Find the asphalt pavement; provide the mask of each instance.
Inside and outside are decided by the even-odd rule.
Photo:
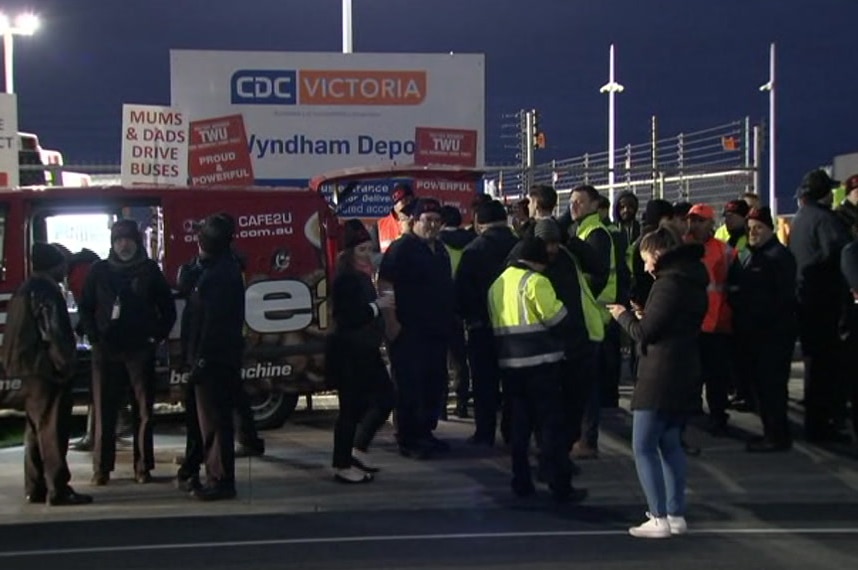
[[[155,482],[146,486],[133,483],[128,449],[121,451],[115,477],[107,487],[89,487],[90,456],[79,452],[69,453],[75,489],[96,496],[92,506],[57,508],[27,505],[23,501],[21,448],[0,449],[0,567],[4,569],[42,567],[171,569],[204,567],[213,569],[322,568],[567,568],[573,563],[595,568],[655,568],[668,564],[676,570],[730,568],[852,568],[858,559],[858,465],[851,447],[819,449],[798,439],[792,452],[754,456],[743,451],[743,438],[759,432],[758,421],[750,413],[731,413],[732,437],[714,438],[693,426],[688,436],[703,447],[702,456],[690,459],[688,535],[656,542],[629,538],[626,528],[643,520],[646,505],[635,474],[629,441],[628,390],[624,390],[623,408],[605,412],[599,460],[579,463],[583,471],[576,484],[590,489],[590,498],[581,505],[555,505],[546,493],[530,499],[514,499],[509,490],[509,462],[505,448],[471,448],[464,440],[473,431],[470,419],[442,422],[437,433],[454,447],[448,455],[422,462],[398,456],[390,425],[379,435],[373,457],[382,468],[373,484],[349,487],[334,482],[329,469],[334,412],[326,399],[316,399],[314,411],[299,411],[284,429],[265,433],[267,456],[237,461],[239,500],[206,504],[191,501],[173,487],[174,457],[182,452],[183,438],[180,423],[169,419],[157,429]],[[792,399],[801,399],[800,380],[791,384]]]

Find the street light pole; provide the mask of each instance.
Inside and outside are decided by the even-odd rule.
[[[13,44],[14,46],[13,34],[10,27],[8,27],[3,31],[4,61],[5,83],[5,93],[9,94],[14,93],[13,51]]]
[[[773,42],[770,47],[770,70],[769,81],[760,87],[760,91],[769,91],[769,197],[768,201],[773,219],[777,219],[776,173],[776,46]]]
[[[600,93],[607,93],[609,98],[608,121],[608,176],[609,198],[611,205],[611,216],[613,216],[615,196],[615,94],[623,92],[624,87],[615,81],[615,49],[613,44],[611,44],[609,58],[609,82],[600,89]]]
[[[343,33],[342,46],[343,53],[353,53],[353,25],[352,4],[352,0],[343,0],[342,5],[342,29]]]
[[[3,35],[4,59],[5,93],[14,93],[14,60],[13,56],[14,44],[14,35],[23,35],[28,36],[33,35],[40,25],[39,19],[35,15],[29,14],[22,14],[17,17],[13,24],[6,15],[0,13],[0,31]]]

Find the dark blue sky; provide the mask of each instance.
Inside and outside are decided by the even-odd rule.
[[[858,19],[857,0],[354,0],[355,51],[448,52],[484,52],[487,60],[487,160],[505,159],[499,134],[502,114],[524,107],[539,108],[551,148],[538,154],[539,161],[603,150],[606,136],[606,98],[597,91],[607,78],[607,45],[617,43],[618,78],[627,88],[618,99],[618,144],[645,142],[649,137],[649,117],[657,114],[664,135],[704,128],[749,116],[757,120],[767,115],[767,97],[757,91],[768,76],[768,44],[776,40],[779,52],[779,195],[791,194],[806,169],[829,163],[833,155],[858,150],[858,83],[853,25]],[[9,14],[27,6],[41,14],[45,27],[33,38],[16,38],[16,77],[21,129],[38,132],[45,146],[62,150],[70,162],[118,163],[122,102],[169,104],[169,48],[305,51],[340,51],[340,0],[5,0],[2,5]]]

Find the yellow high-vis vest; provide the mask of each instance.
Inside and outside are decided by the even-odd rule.
[[[548,278],[532,270],[510,266],[494,282],[488,291],[488,308],[498,351],[498,360],[500,368],[524,368],[559,362],[565,357],[562,342],[551,334],[550,329],[560,323],[567,316],[567,310],[558,298]]]

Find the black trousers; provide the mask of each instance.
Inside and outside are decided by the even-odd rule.
[[[363,354],[358,358],[351,358],[349,366],[340,372],[338,391],[339,411],[334,433],[333,467],[339,469],[351,467],[352,447],[365,452],[378,431],[387,420],[394,406],[395,400],[394,388],[379,352],[375,350],[374,354]]]
[[[853,429],[853,435],[858,439],[858,314],[853,314],[850,318],[849,335],[843,343],[841,351],[841,364],[840,369],[842,378],[842,382],[846,389],[850,403],[851,411],[851,418]],[[858,309],[852,307],[852,311],[858,313]]]
[[[187,439],[185,463],[180,470],[180,475],[187,477],[195,475],[200,463],[205,463],[207,486],[221,488],[235,488],[235,464],[233,410],[234,406],[233,399],[240,381],[240,368],[221,365],[213,365],[204,371],[195,374],[189,387],[186,402]]]
[[[390,356],[397,390],[396,417],[398,438],[401,445],[409,446],[424,443],[431,437],[432,431],[436,428],[448,378],[446,364],[448,344],[447,339],[427,336],[403,328],[396,340],[390,346]]]
[[[155,383],[155,368],[154,347],[149,347],[113,353],[100,346],[92,346],[92,394],[95,419],[95,430],[93,446],[93,468],[96,473],[109,473],[115,469],[117,419],[120,407],[124,406],[130,386],[132,394],[131,404],[133,437],[133,460],[135,473],[139,474],[154,469],[153,414]]]
[[[25,495],[36,495],[46,493],[50,496],[62,495],[68,488],[70,474],[66,460],[72,411],[72,402],[69,386],[58,384],[51,379],[29,379],[26,384],[27,396],[24,404],[26,419],[24,443],[25,450]]]
[[[234,407],[233,414],[236,431],[237,441],[243,445],[252,447],[259,444],[260,439],[251,407],[249,395],[240,381],[235,386],[235,392],[232,399]]]
[[[619,404],[619,387],[622,363],[622,331],[620,325],[614,319],[605,326],[605,337],[602,343],[601,360],[602,377],[600,384],[600,396],[599,405],[603,408],[616,408]]]
[[[706,390],[706,401],[712,421],[718,422],[727,421],[728,392],[731,384],[730,375],[731,339],[729,335],[722,333],[701,333],[699,342],[701,359],[701,372],[702,380]]]
[[[798,310],[801,347],[805,366],[804,382],[805,400],[805,430],[808,437],[813,438],[828,435],[833,429],[833,423],[842,408],[844,392],[842,384],[842,375],[838,369],[841,361],[842,345],[839,335],[839,310],[835,307],[830,307],[814,304],[802,304]]]
[[[497,416],[500,403],[500,372],[497,359],[493,332],[490,328],[478,327],[469,330],[467,349],[473,381],[473,388],[475,431],[474,438],[493,444],[495,440],[497,425]]]
[[[464,326],[461,321],[456,320],[452,329],[448,354],[448,367],[453,373],[453,377],[455,389],[457,405],[463,405],[467,403],[471,393],[471,374],[468,361],[468,355],[466,347],[466,339]],[[446,397],[444,404],[446,406]]]
[[[551,364],[534,367],[503,370],[503,389],[511,404],[511,453],[513,477],[512,485],[515,490],[525,490],[532,486],[532,478],[529,460],[529,450],[532,433],[537,430],[541,448],[542,469],[552,490],[556,492],[567,491],[571,486],[571,463],[568,456],[567,440],[560,380],[560,364]]]
[[[740,361],[747,371],[746,379],[762,423],[764,436],[774,443],[791,443],[791,437],[788,419],[788,387],[791,365],[795,344],[795,335],[785,331],[770,333],[736,331],[736,344]]]
[[[573,444],[582,437],[582,424],[591,424],[593,420],[585,422],[584,415],[591,398],[598,372],[596,353],[597,347],[596,343],[588,342],[572,351],[567,351],[566,358],[561,364],[560,376],[563,402],[567,452],[571,451]]]

